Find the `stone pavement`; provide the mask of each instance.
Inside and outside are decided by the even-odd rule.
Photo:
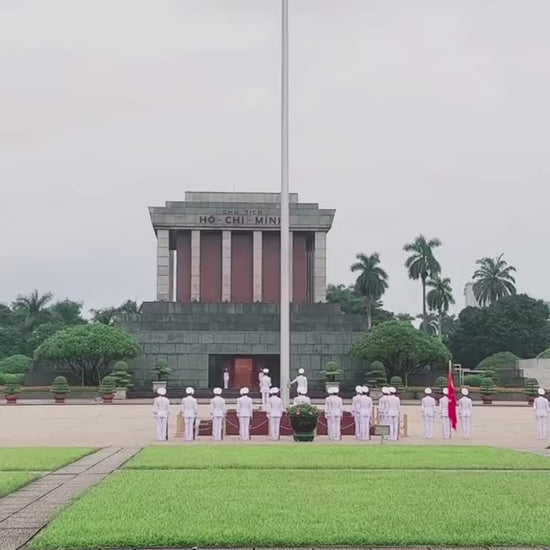
[[[100,450],[77,461],[53,473],[47,474],[36,481],[11,494],[0,499],[0,550],[16,550],[25,544],[53,518],[60,508],[72,502],[81,492],[98,483],[108,475],[120,467],[138,452],[140,448],[131,448],[109,447]]]

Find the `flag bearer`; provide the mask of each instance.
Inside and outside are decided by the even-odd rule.
[[[332,387],[327,390],[329,394],[325,401],[325,415],[327,422],[327,428],[329,440],[334,441],[339,441],[341,438],[341,418],[343,415],[343,402],[341,397],[337,395],[339,390],[335,387]]]
[[[421,410],[423,418],[424,424],[424,437],[428,439],[433,438],[434,421],[436,409],[436,400],[431,396],[432,392],[431,388],[425,388],[424,393],[426,394],[421,403]]]
[[[237,408],[236,410],[239,421],[239,435],[241,440],[250,440],[250,423],[253,416],[253,400],[248,396],[249,390],[247,387],[242,387],[240,391],[241,397],[237,399]]]
[[[280,440],[280,426],[281,420],[284,410],[282,399],[279,396],[279,389],[273,386],[270,390],[270,396],[267,401],[267,415],[269,419],[269,431],[270,435],[273,440]]]
[[[390,428],[390,440],[397,440],[399,432],[400,408],[400,398],[396,395],[397,391],[395,387],[390,387],[389,390],[390,394],[387,398],[386,414]]]
[[[544,396],[546,391],[542,388],[539,388],[538,391],[539,396],[534,400],[533,407],[536,419],[538,432],[538,439],[545,439],[546,437],[547,418],[550,413],[550,407],[548,399]]]
[[[186,397],[182,399],[181,408],[181,413],[184,420],[185,429],[184,440],[186,441],[190,441],[194,440],[195,425],[198,412],[198,404],[196,398],[194,398],[194,389],[191,387],[186,387]]]
[[[271,385],[271,379],[269,375],[269,369],[263,369],[263,375],[260,381],[260,390],[262,398],[262,410],[266,410],[268,398],[269,398]]]
[[[298,390],[298,394],[293,400],[293,404],[294,406],[299,405],[305,405],[303,404],[310,405],[311,401],[309,397],[304,393],[303,394],[301,390]]]
[[[462,397],[459,399],[458,404],[459,415],[461,420],[461,425],[462,429],[463,437],[467,439],[470,438],[471,432],[472,402],[471,398],[469,398],[469,391],[466,387],[461,390]]]
[[[222,440],[223,425],[223,421],[226,414],[226,404],[224,398],[221,397],[222,389],[218,387],[213,390],[214,397],[210,400],[212,423],[212,433],[214,441],[218,441]]]
[[[359,409],[358,413],[359,421],[360,440],[370,440],[370,427],[372,415],[373,405],[372,399],[369,395],[369,388],[366,386],[361,386],[361,395],[358,400],[359,404]]]
[[[451,439],[451,421],[449,417],[449,407],[448,388],[443,388],[443,396],[439,400],[439,412],[442,422],[443,439]]]
[[[156,420],[156,441],[164,441],[168,440],[168,421],[170,414],[170,403],[166,395],[166,388],[161,387],[157,389],[158,396],[154,399],[153,408],[153,415]]]

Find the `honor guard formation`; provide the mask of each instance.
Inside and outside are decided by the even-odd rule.
[[[398,440],[401,412],[401,402],[395,387],[382,387],[378,403],[377,419],[373,401],[369,394],[369,388],[365,386],[356,386],[350,410],[354,423],[355,438],[360,441],[369,441],[372,427],[375,423],[389,428],[388,440]],[[424,439],[434,438],[434,426],[436,418],[440,418],[443,439],[451,439],[452,420],[449,411],[449,388],[442,388],[443,396],[436,402],[431,388],[425,388],[420,408],[424,426]],[[261,410],[265,411],[268,421],[270,439],[279,441],[281,424],[285,409],[279,388],[272,387],[268,369],[259,372],[259,387],[261,395]],[[338,441],[342,439],[341,429],[344,412],[344,404],[337,387],[328,387],[323,411],[325,416],[329,441]],[[198,417],[198,403],[192,387],[186,387],[186,397],[182,398],[180,414],[184,423],[184,441],[195,440]],[[254,402],[249,396],[249,388],[243,387],[236,402],[236,415],[238,419],[240,441],[251,440],[250,427],[254,414]],[[166,395],[166,389],[161,387],[157,391],[153,406],[153,414],[156,421],[156,440],[167,441],[170,412],[170,403]],[[213,397],[210,401],[210,415],[212,423],[212,437],[214,441],[222,441],[224,433],[224,423],[227,413],[226,401],[222,396],[223,390],[218,387],[213,389]],[[463,438],[470,439],[473,404],[467,388],[462,388],[460,398],[455,404]],[[550,404],[545,395],[545,390],[541,387],[533,404],[539,439],[546,439],[547,419],[550,414]],[[293,400],[293,406],[310,405],[312,400],[307,396],[308,380],[303,369],[298,369],[298,375],[288,385],[297,384],[297,395]],[[224,388],[228,389],[224,372]]]

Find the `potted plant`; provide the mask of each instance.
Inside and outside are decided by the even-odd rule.
[[[115,378],[116,390],[114,397],[115,400],[120,399],[127,399],[127,389],[130,384],[132,377],[131,373],[129,372],[129,368],[126,362],[122,361],[118,361],[114,366],[111,375]]]
[[[396,388],[398,394],[402,393],[403,392],[405,388],[403,384],[402,378],[399,376],[394,376],[392,377],[391,377],[389,385]]]
[[[489,377],[484,377],[481,382],[480,389],[480,393],[482,397],[483,404],[492,404],[492,399],[494,392],[494,387],[495,387],[493,379]]]
[[[332,361],[326,363],[325,367],[322,371],[326,381],[325,385],[327,389],[330,387],[335,387],[339,388],[339,384],[336,380],[336,377],[343,374],[343,370],[339,367],[337,363]]]
[[[156,393],[158,388],[162,387],[166,388],[166,383],[167,379],[171,372],[171,370],[168,366],[167,361],[162,359],[158,359],[155,365],[154,372],[157,380],[153,380],[153,392]]]
[[[527,378],[524,382],[524,393],[527,399],[528,405],[533,405],[534,400],[538,393],[539,385],[537,380],[533,378]]]
[[[316,428],[319,416],[319,410],[317,407],[310,405],[305,404],[288,407],[287,413],[294,433],[294,441],[313,441],[314,437],[314,433]]]
[[[114,377],[110,375],[106,375],[101,381],[100,388],[100,394],[102,395],[103,403],[112,403],[116,389],[116,382]]]
[[[4,377],[6,402],[9,404],[16,404],[18,396],[20,389],[19,377],[14,374],[5,374]]]
[[[50,391],[54,394],[55,403],[61,404],[65,402],[66,397],[70,390],[67,380],[64,376],[58,376],[52,381],[52,386]]]

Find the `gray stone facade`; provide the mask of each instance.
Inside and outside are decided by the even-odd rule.
[[[173,372],[168,383],[171,388],[181,389],[188,385],[204,389],[209,387],[209,355],[241,355],[245,356],[268,355],[279,356],[279,307],[275,304],[189,303],[147,302],[142,305],[141,312],[135,315],[126,315],[117,322],[138,340],[142,348],[142,356],[133,362],[135,389],[150,389],[153,376],[152,371],[157,359],[166,359]],[[349,356],[350,347],[364,335],[365,319],[359,316],[344,315],[338,306],[333,304],[313,304],[303,305],[293,304],[291,312],[291,377],[295,376],[298,368],[305,368],[312,388],[322,389],[325,381],[320,371],[328,361],[335,361],[343,368],[345,373],[341,381],[342,387],[348,388],[363,380],[364,366]]]

